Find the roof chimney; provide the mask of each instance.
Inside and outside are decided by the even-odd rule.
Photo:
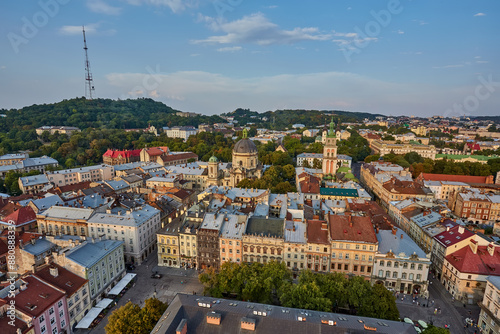
[[[209,324],[220,325],[221,319],[221,314],[215,312],[211,312],[207,314],[206,319],[207,323]]]
[[[182,319],[178,326],[176,330],[176,334],[187,334],[187,319]]]
[[[492,256],[494,255],[495,248],[493,244],[491,242],[489,245],[488,243],[487,250],[491,257]]]
[[[244,317],[241,320],[241,329],[244,330],[255,331],[255,326],[256,322],[255,319]]]
[[[54,266],[52,267],[50,267],[49,270],[50,275],[54,277],[58,277],[58,268]]]
[[[398,228],[394,227],[392,229],[392,234],[395,235],[397,234],[397,229]]]
[[[462,234],[464,233],[464,227],[463,226],[459,226],[458,231],[461,235]]]
[[[477,254],[477,252],[478,242],[473,239],[470,239],[470,243],[469,245],[473,253],[473,254]]]
[[[400,238],[403,239],[403,234],[402,235],[401,233]]]

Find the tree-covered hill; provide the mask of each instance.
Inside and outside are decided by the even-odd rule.
[[[361,121],[366,118],[372,120],[379,116],[384,116],[379,114],[374,114],[359,112],[355,112],[331,110],[284,110],[268,111],[260,114],[254,111],[246,109],[239,108],[231,112],[221,116],[232,117],[242,125],[249,123],[253,123],[258,127],[263,127],[280,130],[291,127],[294,124],[303,124],[308,127],[315,127],[322,124],[330,122],[331,115],[333,115],[336,122],[339,118],[342,123]]]
[[[160,102],[147,98],[120,100],[103,99],[87,100],[83,98],[76,98],[54,103],[28,106],[21,109],[0,110],[6,117],[0,118],[0,132],[6,133],[15,128],[22,130],[30,130],[44,125],[65,126],[75,126],[81,129],[92,128],[122,129],[135,128],[145,128],[150,124],[158,128],[166,126],[185,125],[191,125],[196,126],[202,123],[210,123],[223,121],[219,116],[207,116],[183,117],[175,115],[178,111]]]

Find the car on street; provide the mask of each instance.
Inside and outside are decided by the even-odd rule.
[[[151,275],[151,278],[155,279],[159,279],[163,276],[162,275],[158,273],[155,273]]]

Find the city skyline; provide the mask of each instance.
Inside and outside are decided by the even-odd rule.
[[[343,110],[391,115],[424,116],[497,116],[500,105],[498,59],[499,4],[493,1],[474,3],[460,1],[452,5],[427,1],[395,1],[361,2],[345,1],[311,4],[301,2],[224,0],[206,1],[157,0],[87,1],[48,0],[29,4],[3,3],[5,17],[0,24],[2,32],[0,66],[0,88],[3,93],[0,108],[19,108],[33,104],[50,103],[84,95],[84,62],[82,25],[85,25],[96,97],[117,99],[150,97],[176,109],[210,115],[229,112],[237,108],[247,108],[260,112],[279,109]]]

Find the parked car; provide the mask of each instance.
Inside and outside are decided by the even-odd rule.
[[[155,273],[150,276],[152,277],[150,278],[159,279],[163,276],[162,275],[158,273]]]

